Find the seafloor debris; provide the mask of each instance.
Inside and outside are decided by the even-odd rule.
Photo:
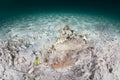
[[[93,38],[93,36],[97,36],[96,33],[89,34],[89,36],[85,34],[80,34],[80,35],[73,29],[71,29],[70,25],[66,25],[65,27],[59,30],[60,34],[60,36],[56,39],[57,41],[44,50],[37,50],[37,51],[31,48],[34,44],[31,44],[32,40],[30,43],[29,39],[25,39],[17,38],[18,39],[11,38],[3,40],[1,40],[0,45],[0,79],[3,80],[108,80],[119,80],[120,78],[120,73],[119,75],[120,70],[119,65],[120,67],[120,53],[119,55],[120,49],[120,43],[119,45],[120,40],[118,39],[117,41],[117,39],[113,41],[106,39],[109,37],[105,35],[100,36],[100,32],[99,34],[100,38]]]
[[[67,25],[62,29],[61,30],[61,34],[60,32],[61,36],[59,37],[58,38],[58,39],[56,43],[52,45],[52,48],[48,50],[46,54],[47,56],[45,57],[47,61],[46,63],[48,63],[51,67],[55,69],[58,68],[66,67],[72,65],[76,64],[74,63],[77,62],[78,59],[76,58],[79,56],[80,52],[84,52],[83,51],[88,49],[90,46],[90,42],[88,41],[87,40],[85,37],[86,36],[80,37],[81,36],[77,34],[76,31],[72,30],[69,25]]]

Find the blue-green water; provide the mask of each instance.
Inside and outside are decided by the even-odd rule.
[[[69,24],[72,27],[77,31],[82,34],[85,30],[85,33],[87,33],[87,31],[94,32],[94,33],[98,31],[101,32],[108,32],[108,35],[110,32],[112,36],[116,35],[120,35],[120,21],[118,16],[105,13],[96,12],[92,12],[80,10],[48,10],[46,11],[42,10],[38,10],[36,11],[29,11],[17,12],[13,12],[9,13],[1,14],[2,15],[0,21],[0,36],[1,38],[10,36],[14,36],[17,35],[17,36],[22,38],[23,37],[30,36],[34,37],[39,36],[44,36],[45,38],[49,38],[53,39],[57,36],[58,30],[59,29]]]
[[[8,15],[7,14],[3,16],[2,17],[0,23],[1,23],[0,25],[1,29],[0,32],[5,34],[2,35],[4,35],[9,32],[10,32],[12,28],[20,28],[21,31],[22,29],[22,31],[32,26],[33,30],[35,27],[35,29],[39,27],[39,28],[43,28],[42,24],[43,25],[45,26],[43,27],[48,27],[49,25],[55,27],[59,27],[57,28],[63,27],[68,24],[69,24],[73,27],[75,27],[78,31],[83,29],[83,30],[88,28],[89,29],[93,29],[100,30],[104,29],[108,30],[110,29],[114,31],[116,31],[113,29],[117,29],[116,30],[118,34],[120,29],[119,25],[120,27],[119,19],[117,17],[105,14],[104,15],[101,13],[93,12],[95,13],[91,12],[86,12],[80,11],[82,12],[78,11],[74,11],[70,10],[69,11],[64,10],[60,11],[43,11],[33,12],[35,11],[28,12],[24,12],[21,14],[20,12],[20,14],[16,12],[17,13],[12,13]],[[60,24],[65,24],[61,26],[60,25]]]

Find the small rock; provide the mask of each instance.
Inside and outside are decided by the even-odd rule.
[[[28,72],[29,74],[33,73],[34,69],[33,66]]]

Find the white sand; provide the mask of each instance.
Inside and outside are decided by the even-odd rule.
[[[6,23],[5,26],[10,26],[4,30],[1,34],[0,47],[0,79],[9,80],[34,80],[32,79],[39,80],[108,80],[119,80],[120,78],[120,67],[119,69],[120,63],[120,27],[119,29],[120,23],[116,21],[115,21],[102,17],[90,16],[84,15],[62,14],[52,14],[48,15],[45,15],[28,17],[19,19],[11,23]],[[36,54],[37,53],[42,52],[42,57],[46,57],[47,56],[43,54],[47,51],[44,51],[53,45],[56,41],[59,36],[58,29],[65,27],[68,24],[81,35],[86,35],[88,43],[89,41],[90,43],[90,47],[95,47],[92,51],[88,49],[83,50],[77,57],[74,54],[73,57],[78,58],[74,65],[66,66],[68,67],[63,67],[56,69],[54,69],[47,64],[42,62],[41,58],[39,61],[39,65],[34,67],[35,56],[33,53],[34,50]],[[75,44],[71,44],[72,48],[67,45],[61,45],[62,47],[63,48],[57,47],[58,52],[60,50],[63,55],[65,50],[71,50],[69,49],[77,50],[76,49],[72,49],[77,46],[73,45]],[[12,64],[12,59],[10,53],[11,55],[15,56],[14,63],[14,67]],[[51,57],[55,58],[51,54],[50,58]]]

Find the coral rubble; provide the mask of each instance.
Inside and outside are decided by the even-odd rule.
[[[104,40],[99,41],[99,39],[101,39],[108,38],[104,35],[100,37],[96,43],[92,36],[91,37],[86,34],[78,34],[76,30],[71,29],[70,25],[66,25],[65,27],[59,30],[60,34],[59,38],[58,36],[57,38],[55,43],[54,43],[44,50],[41,50],[35,51],[30,48],[32,45],[29,40],[23,39],[16,39],[16,40],[12,38],[3,40],[1,40],[0,45],[0,80],[108,80],[119,80],[120,78],[120,67],[119,69],[120,63],[120,57],[119,52],[120,54],[120,49],[119,39],[110,41]],[[92,35],[96,35],[94,32]]]

